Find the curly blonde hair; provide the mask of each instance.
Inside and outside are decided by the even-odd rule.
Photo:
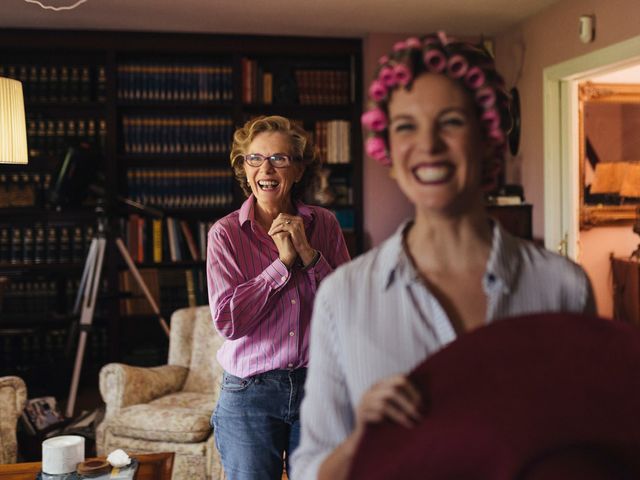
[[[234,170],[235,177],[247,198],[252,192],[246,176],[243,157],[248,151],[249,146],[258,134],[266,132],[280,132],[290,139],[292,160],[304,166],[304,172],[300,181],[294,184],[291,192],[292,200],[301,200],[316,188],[320,163],[317,151],[313,144],[310,136],[302,127],[282,116],[261,116],[247,121],[243,126],[235,131],[230,156],[231,164]]]

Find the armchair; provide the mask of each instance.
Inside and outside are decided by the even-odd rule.
[[[215,331],[208,306],[179,309],[172,314],[168,361],[167,365],[149,368],[135,367],[117,363],[108,364],[101,369],[99,381],[100,392],[106,404],[105,418],[95,431],[98,455],[105,455],[118,448],[134,453],[175,452],[172,480],[202,479],[215,480],[224,477],[210,424],[210,417],[218,398],[222,368],[216,360],[216,352],[225,340]]]
[[[16,432],[17,422],[22,412],[25,405],[27,395],[25,383],[21,378],[13,376],[8,376],[4,377],[0,377],[0,464],[16,463],[17,453],[17,445]]]

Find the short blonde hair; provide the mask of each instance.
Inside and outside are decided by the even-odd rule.
[[[243,156],[248,153],[247,149],[258,134],[266,132],[278,132],[287,136],[290,140],[292,160],[304,166],[304,172],[300,181],[293,185],[291,194],[293,200],[301,200],[306,195],[315,189],[317,183],[320,161],[310,136],[302,127],[282,116],[260,116],[246,122],[242,127],[237,129],[234,134],[230,158],[236,179],[247,197],[251,194],[251,189],[246,177]]]

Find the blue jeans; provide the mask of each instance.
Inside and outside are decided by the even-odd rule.
[[[292,370],[274,370],[246,378],[239,378],[224,371],[220,397],[212,418],[215,440],[227,478],[231,480],[280,480],[283,472],[283,453],[286,453],[287,471],[289,471],[288,460],[300,441],[299,407],[304,393],[304,383],[306,376],[306,368]]]

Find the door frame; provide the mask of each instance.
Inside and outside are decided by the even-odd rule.
[[[577,83],[583,79],[640,62],[640,35],[632,38],[543,69],[543,121],[544,155],[543,171],[544,187],[544,229],[545,247],[552,251],[557,251],[577,261],[579,257],[579,215],[578,134],[577,114],[578,110]]]

